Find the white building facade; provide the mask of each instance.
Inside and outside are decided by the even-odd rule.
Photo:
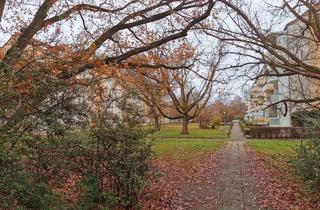
[[[305,104],[296,104],[289,102],[282,102],[290,99],[299,99],[310,98],[316,94],[320,94],[318,92],[320,86],[312,79],[299,75],[295,75],[291,76],[264,76],[258,77],[252,86],[247,97],[247,105],[248,109],[244,119],[254,124],[278,127],[289,127],[293,126],[292,117],[293,113],[310,108],[310,106]],[[271,35],[275,42],[287,49],[301,60],[307,63],[316,64],[310,62],[317,59],[312,58],[312,47],[306,38],[302,39],[296,39],[292,34],[298,34],[305,33],[305,26],[300,20],[295,20],[286,25],[284,33]],[[265,65],[261,71],[262,75],[273,75],[275,72],[266,66]],[[288,73],[279,68],[276,73]]]

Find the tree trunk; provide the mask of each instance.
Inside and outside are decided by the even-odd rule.
[[[158,113],[155,111],[153,113],[154,126],[156,130],[160,130],[160,126],[159,117]]]
[[[183,117],[183,121],[182,126],[181,134],[189,134],[188,131],[189,117],[188,115],[184,115]]]

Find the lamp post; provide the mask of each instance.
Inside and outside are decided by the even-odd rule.
[[[226,112],[224,110],[224,125],[228,124],[227,123]]]

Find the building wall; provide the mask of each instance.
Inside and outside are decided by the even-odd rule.
[[[296,76],[278,77],[268,77],[265,85],[262,91],[258,81],[255,82],[252,87],[249,94],[247,103],[248,107],[246,118],[253,123],[252,118],[262,118],[261,114],[265,108],[269,105],[284,99],[300,99],[318,97],[320,94],[320,81],[315,79],[308,78],[300,75],[294,75]],[[313,41],[312,43],[306,39],[300,39],[287,35],[279,35],[275,34],[274,37],[277,44],[281,45],[297,56],[298,58],[311,65],[320,66],[320,51]],[[288,111],[286,116],[283,115],[285,105],[282,103],[264,110],[264,117],[268,122],[268,126],[279,127],[289,127],[292,125],[291,118],[293,113],[300,110],[310,109],[311,106],[304,104],[295,105],[295,104],[287,102]],[[304,36],[311,36],[311,34],[305,31],[305,26],[300,20],[296,20],[289,23],[285,29],[285,34],[296,34],[298,35],[304,33]],[[259,96],[259,92],[263,92],[267,94],[262,108],[258,105],[258,101],[253,98]],[[270,91],[272,84],[277,84],[274,90]],[[283,69],[277,69],[278,72],[283,72]]]

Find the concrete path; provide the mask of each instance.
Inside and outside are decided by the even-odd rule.
[[[193,181],[189,184],[188,188],[184,190],[184,197],[186,202],[191,202],[192,204],[186,209],[201,210],[256,210],[261,209],[254,205],[252,201],[255,196],[257,196],[257,191],[255,187],[254,180],[248,175],[248,171],[250,168],[250,160],[245,146],[246,142],[246,138],[244,136],[238,123],[234,124],[231,132],[231,136],[225,147],[217,151],[216,155],[219,159],[218,168],[212,167],[212,171],[219,171],[212,179],[213,184],[198,183]]]
[[[249,166],[250,162],[245,146],[246,142],[246,138],[244,136],[238,123],[233,125],[231,133],[231,137],[227,143],[226,147],[222,149],[219,153],[222,157],[222,161],[223,165],[222,169],[217,179],[216,183],[217,189],[220,193],[219,192],[218,198],[217,209],[222,210],[250,210],[261,209],[251,203],[257,192],[254,182],[248,175]]]

